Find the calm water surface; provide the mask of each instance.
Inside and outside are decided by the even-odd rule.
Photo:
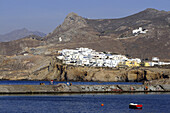
[[[41,83],[45,83],[47,85],[51,84],[50,83],[50,81],[10,81],[6,80],[8,81],[2,80],[4,81],[0,81],[0,85],[39,85]],[[119,84],[141,84],[143,83],[131,82],[70,82],[74,85],[104,85]],[[59,83],[68,83],[66,82],[62,82],[54,81],[54,85],[58,84]]]
[[[0,95],[0,112],[3,113],[170,113],[169,104],[170,106],[170,94],[91,94],[85,95],[79,94],[75,94],[73,95]],[[135,102],[143,104],[143,110],[129,109],[129,106],[128,106],[130,102]],[[103,102],[104,106],[100,106]]]

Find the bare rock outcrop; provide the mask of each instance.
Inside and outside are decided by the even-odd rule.
[[[163,73],[154,71],[153,70],[138,68],[140,69],[134,69],[130,68],[126,69],[114,69],[108,68],[90,67],[74,66],[68,65],[64,65],[56,61],[52,62],[51,62],[47,69],[45,70],[47,71],[43,70],[44,75],[46,73],[45,79],[54,79],[58,81],[94,81],[113,82],[137,82],[148,81],[158,79],[165,78],[165,76]],[[38,75],[41,75],[42,72],[40,71]],[[34,77],[36,76],[32,75],[33,78],[36,78]]]
[[[90,35],[85,29],[84,31],[84,28],[88,28],[90,32],[91,28],[89,28],[87,23],[85,19],[72,12],[73,13],[69,13],[62,24],[57,27],[54,31],[46,36],[44,40],[48,43],[55,43],[68,42],[72,42],[80,39],[82,40],[84,38],[90,37],[91,33]]]
[[[89,67],[75,66],[62,64],[62,62],[54,57],[48,56],[33,55],[29,55],[23,56],[25,55],[20,55],[18,56],[13,56],[7,57],[1,56],[0,65],[1,66],[0,70],[0,79],[13,80],[47,80],[68,81],[91,81],[112,82],[139,82],[146,81],[157,80],[165,78],[169,78],[170,74],[169,67],[168,69],[154,68],[129,68],[125,69],[97,67]]]

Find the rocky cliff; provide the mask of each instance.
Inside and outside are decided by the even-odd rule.
[[[89,81],[110,82],[140,82],[145,81],[156,80],[165,78],[169,78],[170,74],[169,68],[167,69],[161,68],[163,69],[151,68],[129,68],[123,69],[113,68],[107,68],[87,67],[76,66],[66,65],[62,64],[61,61],[58,60],[54,57],[49,56],[43,57],[39,55],[29,55],[23,56],[25,55],[21,55],[19,56],[15,56],[8,58],[1,56],[1,58],[0,79],[15,80],[47,80],[68,81]]]

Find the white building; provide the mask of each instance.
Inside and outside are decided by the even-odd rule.
[[[139,63],[141,63],[141,59],[137,58],[133,59],[127,59],[127,61],[133,61]]]
[[[159,58],[157,57],[152,57],[152,61],[159,62]]]
[[[160,59],[157,57],[153,57],[152,60],[152,62],[149,62],[150,66],[151,66],[160,65],[158,66],[165,65],[170,65],[170,62],[160,62]]]
[[[131,32],[136,35],[136,34],[140,34],[141,33],[145,34],[148,30],[144,29],[141,27],[138,28],[140,29],[136,29]]]

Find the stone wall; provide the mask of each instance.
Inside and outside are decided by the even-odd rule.
[[[65,84],[61,83],[60,84],[54,85],[0,85],[0,93],[3,94],[28,94],[45,93],[106,93],[125,92],[169,92],[170,90],[169,85],[134,85],[73,85],[69,86]]]

